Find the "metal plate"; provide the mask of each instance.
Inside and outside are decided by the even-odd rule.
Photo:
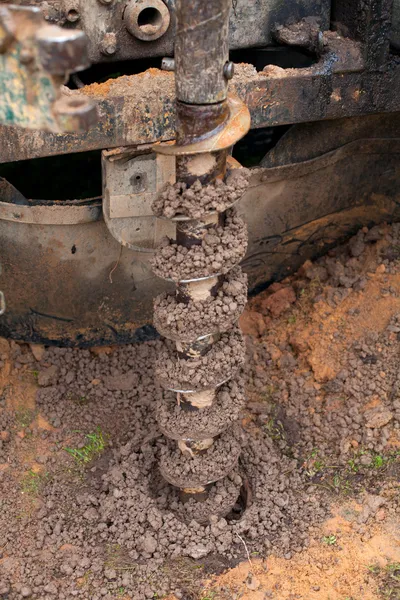
[[[175,183],[175,158],[153,154],[142,154],[138,155],[128,149],[122,149],[118,151],[104,151],[102,155],[103,177],[103,209],[104,219],[110,232],[117,241],[132,250],[152,253],[164,236],[175,237],[175,225],[171,221],[158,219],[154,216],[151,206],[157,194],[168,182]]]
[[[127,4],[127,0],[117,0],[107,5],[95,0],[43,0],[42,6],[49,20],[61,24],[66,23],[69,27],[74,26],[84,29],[90,40],[90,57],[93,62],[99,62],[161,56],[172,56],[176,26],[175,19],[175,0],[163,0],[170,10],[171,22],[166,33],[156,41],[144,42],[133,37],[128,31],[123,19],[124,11]],[[233,49],[255,46],[264,46],[272,43],[272,31],[277,24],[285,25],[289,20],[298,21],[305,17],[316,17],[320,19],[322,29],[328,29],[330,18],[330,0],[294,0],[290,2],[279,0],[235,0],[231,11],[230,46]],[[106,34],[115,34],[116,50],[112,55],[103,54],[102,48]],[[69,11],[74,11],[78,19],[72,23],[68,22],[67,17]]]

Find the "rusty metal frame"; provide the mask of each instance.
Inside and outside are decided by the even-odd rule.
[[[48,21],[62,25],[67,24],[70,29],[74,28],[83,29],[90,39],[90,57],[93,62],[131,60],[149,57],[157,57],[172,56],[174,51],[174,41],[176,30],[176,0],[155,0],[154,5],[160,7],[161,3],[168,9],[170,24],[165,33],[152,39],[145,35],[145,42],[142,35],[132,23],[132,17],[136,14],[135,5],[142,9],[153,5],[152,1],[126,0],[122,1],[104,0],[35,0],[36,4],[41,7]],[[297,20],[307,17],[318,18],[323,29],[329,29],[330,0],[295,0],[291,2],[282,2],[282,0],[264,0],[260,1],[236,0],[231,15],[230,48],[241,48],[266,45],[272,43],[273,29],[276,23],[285,23],[289,18]],[[27,4],[29,0],[22,0]]]
[[[316,64],[308,68],[283,70],[273,66],[259,73],[250,65],[238,65],[230,87],[249,107],[252,120],[252,128],[258,128],[386,112],[400,111],[400,57],[389,53],[392,0],[335,0],[333,14],[338,32],[323,32],[323,52]],[[98,103],[101,121],[86,134],[67,134],[59,135],[36,131],[28,136],[22,130],[0,128],[1,162],[5,162],[122,146],[138,146],[175,139],[174,73],[151,69],[146,72],[109,81],[102,85],[94,84],[74,93],[87,95]]]
[[[239,65],[231,87],[250,109],[253,128],[282,125],[384,112],[400,111],[400,59],[396,56],[390,56],[384,70],[370,71],[366,69],[360,56],[348,56],[348,45],[343,41],[337,44],[336,51],[327,54],[317,64],[305,69],[282,69],[274,68],[258,73],[250,65]],[[0,140],[2,148],[0,162],[10,162],[18,160],[123,146],[136,146],[174,139],[175,111],[173,99],[174,74],[153,69],[141,74],[121,78],[101,86],[96,84],[83,88],[83,93],[97,100],[100,116],[99,124],[84,135],[74,134],[55,135],[51,133],[37,132],[28,136],[22,131],[14,128],[0,128]],[[346,51],[341,61],[339,53],[342,49]]]

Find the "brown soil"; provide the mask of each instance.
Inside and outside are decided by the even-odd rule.
[[[193,341],[204,335],[212,334],[228,330],[236,323],[243,312],[247,301],[247,277],[239,266],[228,273],[223,284],[215,296],[210,295],[206,300],[190,301],[186,304],[179,302],[175,294],[163,294],[157,297],[154,302],[154,325],[159,333],[169,339],[185,342]]]
[[[207,354],[188,359],[181,359],[177,353],[175,343],[169,340],[165,340],[160,348],[156,361],[155,371],[159,382],[167,389],[186,391],[201,391],[221,384],[235,375],[244,362],[246,350],[243,337],[238,327],[234,327],[229,331],[221,334],[220,339],[215,342]]]
[[[347,598],[357,600],[382,600],[390,597],[391,582],[384,588],[378,573],[388,571],[388,565],[400,564],[399,525],[397,518],[380,525],[376,523],[369,528],[369,535],[362,539],[353,527],[355,514],[361,510],[360,506],[351,502],[332,508],[334,516],[325,522],[321,528],[321,539],[310,545],[309,549],[290,560],[271,557],[264,561],[254,558],[241,564],[236,568],[211,581],[206,588],[210,598],[222,599],[263,600],[267,599],[282,600],[302,599],[307,600],[343,600]],[[336,543],[330,546],[321,540],[332,535],[336,537]],[[395,600],[399,596],[391,596]]]
[[[179,182],[173,185],[169,184],[163,192],[157,197],[152,206],[154,214],[159,217],[173,218],[178,215],[182,215],[195,219],[201,219],[206,213],[216,211],[220,213],[224,212],[238,201],[244,194],[248,186],[250,173],[247,169],[238,169],[231,172],[228,176],[225,182],[217,179],[214,183],[203,186],[200,181],[196,181],[189,189],[186,184]]]
[[[1,341],[0,351],[0,599],[33,598],[39,600],[82,598],[86,600],[159,598],[233,600],[397,600],[400,556],[399,497],[400,403],[400,225],[363,230],[350,243],[312,264],[306,264],[295,277],[274,285],[251,301],[243,326],[253,334],[247,336],[248,360],[245,370],[248,403],[242,419],[243,446],[237,473],[219,482],[210,495],[210,506],[218,507],[207,521],[194,504],[182,505],[175,490],[161,479],[157,466],[167,444],[157,429],[154,407],[161,393],[154,385],[154,363],[158,342],[101,350],[45,349]],[[219,509],[230,505],[242,482],[242,498],[247,497],[247,511],[238,500],[234,513],[223,519]]]
[[[227,211],[226,226],[216,226],[210,227],[201,244],[188,248],[178,245],[168,238],[164,238],[156,252],[152,261],[152,267],[155,274],[164,279],[170,279],[176,282],[207,277],[220,274],[226,274],[234,268],[244,257],[247,251],[248,237],[246,224],[236,213],[234,209]]]

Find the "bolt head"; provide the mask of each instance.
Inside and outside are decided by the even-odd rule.
[[[175,71],[175,58],[165,57],[162,59],[161,68],[162,70],[167,71]]]
[[[233,62],[231,61],[227,61],[224,66],[224,76],[227,80],[231,80],[233,78],[235,70],[235,66]]]
[[[110,32],[105,34],[102,41],[100,46],[101,52],[105,55],[111,56],[115,54],[117,50],[117,37],[115,33],[114,32]]]
[[[20,60],[21,64],[27,65],[32,63],[34,60],[34,54],[31,48],[22,48],[20,52]]]
[[[98,113],[96,104],[86,97],[82,95],[72,95],[70,96],[63,96],[55,102],[53,109],[57,121],[61,131],[68,133],[71,132],[85,132],[89,130],[98,123]]]
[[[86,69],[90,64],[88,53],[88,39],[83,31],[64,29],[54,25],[45,25],[37,31],[36,37],[39,59],[44,70],[53,75],[63,75],[67,73],[79,71]]]

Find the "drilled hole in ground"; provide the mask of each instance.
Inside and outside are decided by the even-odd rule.
[[[301,48],[293,47],[269,47],[271,48],[249,49],[244,49],[234,50],[230,52],[230,59],[236,63],[243,63],[252,64],[259,72],[269,65],[274,65],[284,69],[295,68],[307,68],[318,62],[317,57]]]
[[[101,151],[91,151],[93,152],[79,153],[0,164],[0,177],[3,177],[28,199],[43,200],[70,200],[102,197]]]
[[[149,477],[149,490],[151,497],[159,502],[159,507],[162,512],[166,507],[175,506],[176,516],[184,522],[188,515],[185,512],[184,506],[181,502],[178,488],[173,487],[162,477],[157,468]],[[245,476],[242,471],[241,475],[243,482],[237,499],[230,511],[225,517],[229,523],[240,521],[251,506],[253,502],[253,496],[252,487],[250,482],[246,475]],[[202,512],[201,507],[203,503],[199,502],[198,504],[200,511],[197,516],[200,516]],[[214,484],[209,486],[209,491],[211,495],[214,486],[219,484]]]
[[[238,521],[244,516],[247,509],[251,506],[253,497],[252,490],[249,480],[245,476],[242,487],[241,487],[239,496],[235,504],[230,513],[226,517],[227,522]]]

